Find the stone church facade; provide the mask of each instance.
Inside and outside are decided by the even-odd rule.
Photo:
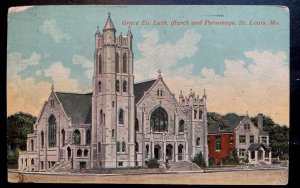
[[[126,36],[116,36],[116,30],[109,14],[102,33],[97,29],[95,36],[95,55],[93,79],[93,92],[84,94],[56,92],[53,85],[48,100],[45,102],[34,126],[34,133],[28,134],[27,143],[27,151],[19,152],[19,171],[66,171],[84,169],[115,168],[141,166],[145,166],[150,158],[156,158],[161,165],[168,160],[173,162],[182,161],[191,161],[196,154],[202,152],[208,164],[206,93],[202,97],[196,96],[192,89],[188,95],[184,97],[181,91],[178,101],[165,83],[159,70],[157,79],[134,84],[132,43],[134,38],[129,28]]]

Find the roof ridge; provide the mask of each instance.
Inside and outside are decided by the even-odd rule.
[[[134,83],[134,85],[139,84],[146,83],[147,82],[156,81],[158,79],[149,79],[147,80],[141,81]]]
[[[92,92],[84,93],[77,93],[65,92],[55,91],[55,93],[68,94],[81,95],[87,95],[92,94]]]

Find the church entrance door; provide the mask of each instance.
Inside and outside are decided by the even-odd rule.
[[[182,160],[183,158],[183,146],[181,143],[178,147],[178,160]]]
[[[173,146],[170,144],[169,143],[166,147],[166,155],[168,160],[172,160],[173,154]]]
[[[69,146],[67,149],[68,161],[71,159],[71,150]]]
[[[159,145],[155,145],[154,150],[154,155],[155,159],[160,160],[161,154],[161,146]]]

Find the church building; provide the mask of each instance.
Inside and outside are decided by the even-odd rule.
[[[21,151],[19,155],[19,171],[65,171],[85,169],[116,168],[142,166],[146,166],[149,159],[156,158],[160,164],[164,164],[167,160],[175,163],[181,161],[192,161],[195,155],[201,152],[208,162],[206,93],[202,97],[196,96],[192,89],[186,97],[181,92],[178,100],[166,84],[159,69],[157,79],[138,83],[134,83],[134,58],[132,49],[133,37],[130,28],[125,36],[116,36],[116,29],[109,14],[101,33],[98,27],[95,36],[94,68],[92,86],[92,93],[83,94],[59,92],[52,86],[49,97],[43,106],[34,125],[34,133],[28,134],[27,143],[27,151]]]

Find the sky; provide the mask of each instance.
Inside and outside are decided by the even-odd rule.
[[[126,35],[129,25],[133,36],[134,70],[135,82],[158,78],[158,69],[162,69],[162,77],[177,98],[181,90],[185,96],[189,94],[191,89],[202,98],[204,88],[207,95],[207,111],[223,114],[232,112],[241,115],[248,114],[255,117],[259,112],[272,118],[275,123],[289,126],[289,8],[281,6],[212,6],[189,5],[181,6],[163,5],[157,6],[152,5],[108,6],[75,5],[71,6],[37,6],[15,7],[10,8],[8,14],[7,61],[7,116],[22,111],[38,116],[43,104],[49,98],[52,83],[56,91],[83,93],[91,92],[95,44],[95,33],[98,25],[102,33],[109,11],[116,30],[116,35]]]

